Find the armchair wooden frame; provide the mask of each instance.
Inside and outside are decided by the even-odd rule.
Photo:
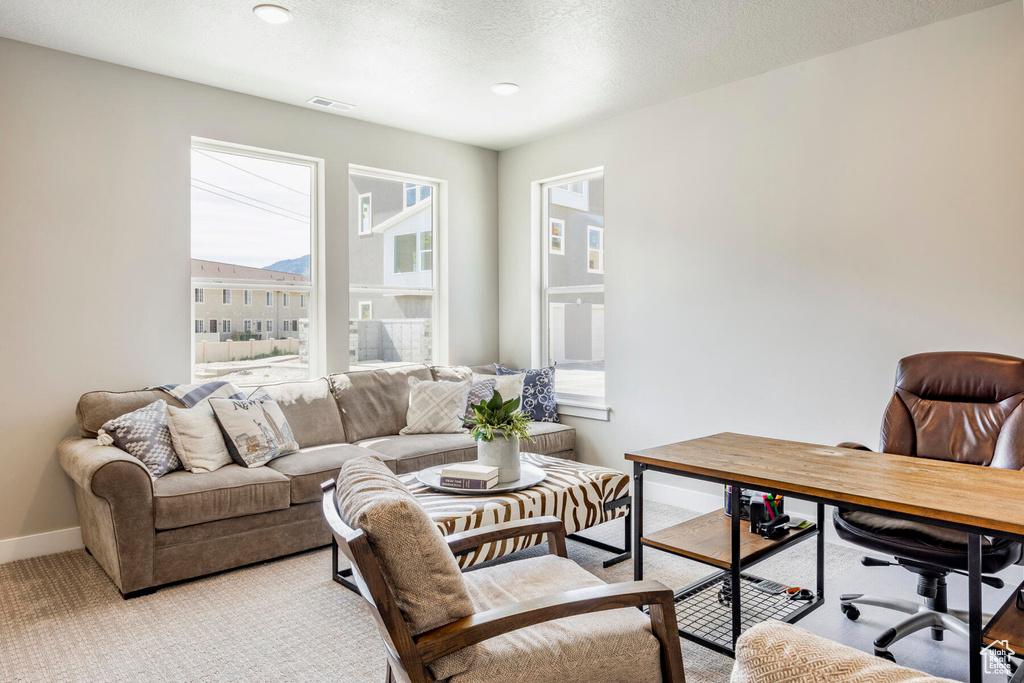
[[[346,526],[338,512],[334,496],[335,481],[323,482],[323,511],[340,550],[352,565],[352,576],[360,594],[370,605],[383,639],[388,660],[387,683],[433,683],[426,665],[444,656],[493,637],[533,625],[565,617],[613,609],[648,606],[652,631],[660,644],[662,679],[665,683],[685,683],[683,664],[677,628],[673,591],[657,581],[644,581],[585,588],[563,592],[475,614],[413,637],[385,581],[364,533]],[[461,554],[487,543],[526,535],[545,534],[551,554],[567,558],[564,525],[556,516],[546,516],[487,527],[448,536],[446,540],[453,553]]]

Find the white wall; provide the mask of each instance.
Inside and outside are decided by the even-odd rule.
[[[984,350],[1024,356],[1024,24],[1021,3],[1014,2],[850,49],[630,114],[574,132],[499,153],[500,357],[518,365],[531,361],[531,181],[605,165],[607,399],[612,408],[610,423],[567,417],[578,430],[581,454],[586,461],[623,468],[626,451],[728,430],[823,443],[857,439],[877,448],[881,414],[890,394],[897,359],[928,350]]]
[[[496,153],[486,150],[160,76],[11,41],[0,39],[0,320],[9,346],[0,345],[0,540],[77,526],[72,486],[58,465],[55,446],[74,429],[74,408],[80,394],[95,389],[125,389],[188,380],[192,328],[189,285],[190,135],[324,158],[326,162],[327,370],[344,371],[348,354],[348,202],[347,167],[353,163],[439,178],[449,181],[450,349],[453,362],[484,363],[497,358],[496,203]]]

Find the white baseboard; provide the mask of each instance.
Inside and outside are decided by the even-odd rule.
[[[0,564],[38,556],[82,548],[84,544],[82,539],[80,526],[66,529],[20,537],[0,540]]]
[[[723,495],[720,493],[716,495],[701,491],[693,490],[686,487],[658,482],[644,481],[644,499],[689,510],[702,514],[722,509],[724,505]],[[786,512],[790,517],[800,520],[815,521],[814,503],[806,501],[788,499]],[[825,520],[825,536],[827,542],[861,550],[858,546],[845,541],[837,536],[831,523],[831,507],[826,505]]]

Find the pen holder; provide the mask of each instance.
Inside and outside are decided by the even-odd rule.
[[[763,503],[759,508],[763,513],[763,519],[751,520],[755,523],[768,522],[778,516],[785,514],[783,497],[755,490],[740,489],[740,519],[751,519],[751,500]],[[724,506],[726,515],[731,516],[731,499],[733,487],[726,485],[724,492]]]

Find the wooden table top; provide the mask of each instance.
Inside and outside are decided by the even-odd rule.
[[[1024,472],[966,465],[958,463],[833,447],[729,433],[722,434],[626,453],[628,460],[704,477],[728,480],[753,488],[801,494],[831,502],[850,504],[1024,537]]]

